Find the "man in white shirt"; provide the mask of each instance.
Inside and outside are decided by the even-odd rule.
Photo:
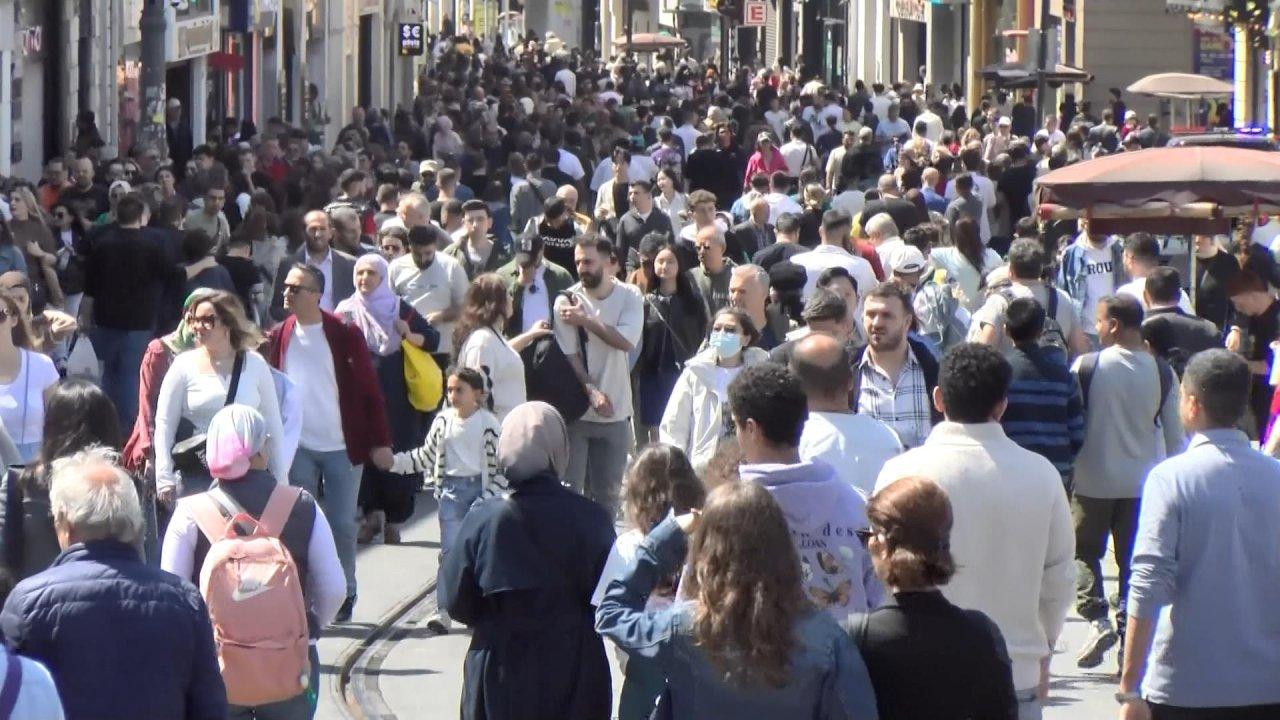
[[[354,275],[355,257],[332,248],[333,228],[330,216],[321,210],[312,210],[304,216],[306,243],[294,254],[293,261],[303,262],[320,270],[325,280],[324,289],[320,298],[320,308],[331,313],[335,306],[354,292]],[[286,314],[283,301],[283,284],[292,262],[282,262],[277,271],[270,313],[274,320],[283,320]]]
[[[1151,234],[1144,232],[1135,232],[1126,239],[1122,256],[1123,269],[1132,279],[1117,290],[1117,294],[1125,294],[1133,297],[1143,304],[1144,310],[1148,309],[1145,298],[1146,277],[1160,265],[1160,243]],[[1195,314],[1186,290],[1180,292],[1180,297],[1177,307],[1184,313],[1191,315]]]
[[[896,102],[887,107],[887,117],[883,118],[877,126],[875,132],[875,137],[879,146],[884,149],[892,145],[895,140],[900,140],[904,142],[909,138],[911,131],[911,126],[899,116],[899,106]]]
[[[430,225],[411,227],[409,234],[410,252],[392,261],[388,269],[389,282],[393,291],[417,310],[441,336],[437,353],[446,356],[452,352],[453,325],[460,315],[468,284],[465,270],[457,260],[438,251],[440,245],[450,242],[437,227]]]
[[[997,202],[995,183],[982,172],[982,148],[974,143],[961,149],[960,154],[960,159],[963,169],[961,173],[956,173],[956,177],[967,172],[973,179],[974,194],[981,200],[989,222],[992,219]],[[954,176],[947,184],[944,197],[948,204],[959,196],[956,186],[956,180]]]
[[[887,117],[889,106],[893,103],[893,99],[887,95],[883,83],[875,83],[872,85],[873,95],[870,99],[872,107],[872,111],[878,119],[883,120]]]
[[[602,505],[613,515],[618,512],[620,486],[632,440],[631,424],[632,398],[628,355],[640,340],[643,327],[643,302],[638,290],[619,281],[605,269],[613,250],[607,239],[588,235],[577,242],[574,252],[579,281],[555,302],[553,324],[557,341],[569,360],[590,401],[590,406],[582,418],[569,423],[570,461],[564,482]]]
[[[857,281],[857,291],[860,296],[870,292],[878,283],[870,263],[864,259],[847,251],[844,246],[845,239],[849,237],[852,227],[852,218],[840,210],[828,210],[823,216],[823,223],[820,232],[822,243],[811,251],[794,255],[790,261],[806,269],[806,283],[803,293],[803,298],[808,298],[816,286],[818,276],[826,269],[832,267],[844,267]]]
[[[930,142],[935,144],[940,141],[941,137],[945,130],[943,119],[936,110],[944,110],[940,103],[935,101],[926,106],[924,110],[916,117],[916,123],[918,127],[922,121],[925,125],[925,131],[924,135]]]
[[[898,262],[900,255],[906,247],[905,243],[899,236],[899,231],[896,224],[890,215],[886,213],[882,213],[869,218],[864,228],[869,243],[875,248],[886,276],[891,275]]]
[[[572,70],[566,65],[558,70],[554,76],[554,81],[562,84],[567,95],[572,98],[576,96],[576,76]]]
[[[684,159],[686,162],[690,153],[695,149],[697,139],[701,134],[694,126],[696,119],[695,114],[691,111],[686,110],[681,113],[682,123],[679,127],[675,128],[674,133],[681,138],[683,143]]]
[[[637,152],[630,154],[630,161],[627,168],[627,177],[629,181],[651,181],[656,177],[658,170],[657,166],[647,154]],[[599,191],[603,184],[614,177],[614,164],[611,154],[600,161],[593,172],[589,188],[594,191]],[[620,148],[627,149],[630,153],[630,144],[624,140],[619,140],[614,145],[614,149]]]
[[[964,343],[953,348],[944,358],[933,400],[946,416],[921,446],[887,462],[876,484],[877,491],[903,477],[919,476],[935,481],[948,493],[954,517],[950,546],[959,571],[940,591],[958,607],[982,611],[997,625],[1008,648],[1021,719],[1039,719],[1048,687],[1049,662],[1074,597],[1076,576],[1072,519],[1060,474],[1045,457],[1020,447],[1006,436],[998,421],[1005,408],[1013,369],[997,350],[986,346]]]
[[[294,383],[301,397],[302,421],[299,443],[287,482],[303,488],[318,499],[332,528],[335,543],[346,580],[346,598],[336,617],[339,622],[350,620],[357,592],[355,571],[358,497],[363,463],[389,467],[392,461],[391,438],[383,397],[363,335],[356,327],[322,310],[318,301],[324,285],[324,277],[315,267],[300,264],[288,268],[283,288],[285,308],[293,314],[271,333],[268,359]]]
[[[841,163],[847,151],[853,148],[856,143],[858,134],[856,129],[847,129],[842,133],[840,146],[833,149],[828,157],[825,169],[825,187],[829,190],[835,190],[840,176]]]
[[[822,459],[835,468],[837,476],[851,485],[866,499],[874,491],[876,479],[887,460],[902,453],[904,448],[896,433],[885,424],[864,414],[854,413],[850,408],[849,399],[854,380],[847,346],[832,336],[822,333],[811,333],[796,343],[789,367],[800,381],[808,400],[809,416],[800,439],[799,452],[803,460]]]
[[[818,169],[820,157],[816,149],[806,141],[802,123],[792,123],[789,133],[791,139],[779,149],[788,168],[788,175],[793,178],[797,178],[803,169],[808,168]]]

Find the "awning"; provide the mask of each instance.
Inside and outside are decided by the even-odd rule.
[[[245,64],[243,56],[234,53],[220,52],[209,53],[207,62],[210,69],[228,72],[238,72],[242,70]]]
[[[1017,88],[1032,88],[1037,84],[1037,71],[1019,62],[1007,62],[987,66],[982,69],[982,78],[1000,87]],[[1081,68],[1057,63],[1053,68],[1046,71],[1045,78],[1050,85],[1061,85],[1067,83],[1089,83],[1094,79],[1094,75]]]

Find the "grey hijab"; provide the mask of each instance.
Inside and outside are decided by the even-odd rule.
[[[554,407],[542,401],[531,401],[517,406],[504,419],[497,449],[497,460],[507,479],[513,485],[550,470],[558,478],[563,478],[567,469],[569,450],[566,425],[562,417]]]

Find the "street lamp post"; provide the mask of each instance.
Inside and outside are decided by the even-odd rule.
[[[1036,97],[1037,127],[1045,115],[1048,89],[1047,82],[1047,74],[1049,70],[1049,51],[1051,27],[1051,9],[1049,0],[1040,0],[1040,40],[1037,61],[1037,82]]]
[[[165,131],[165,82],[166,62],[165,34],[167,23],[165,12],[165,0],[144,0],[139,25],[142,45],[140,83],[140,96],[142,113],[140,139],[146,149],[155,149],[167,154],[167,141]]]

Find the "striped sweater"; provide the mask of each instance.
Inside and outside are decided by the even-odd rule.
[[[1008,405],[1000,421],[1006,435],[1021,447],[1044,456],[1066,479],[1084,440],[1084,414],[1079,388],[1060,350],[1031,345],[1022,345],[1006,351],[1005,356],[1013,368],[1012,380],[1008,392]]]
[[[450,425],[460,420],[452,407],[445,407],[436,416],[421,447],[405,452],[396,453],[391,472],[406,474],[423,472],[428,483],[435,485],[435,498],[439,498],[442,492],[441,480],[445,477],[446,454],[445,449]],[[482,471],[482,497],[485,498],[507,494],[508,485],[498,466],[496,452],[501,426],[495,415],[484,407],[476,410],[482,423],[482,448],[476,448],[483,452]]]

